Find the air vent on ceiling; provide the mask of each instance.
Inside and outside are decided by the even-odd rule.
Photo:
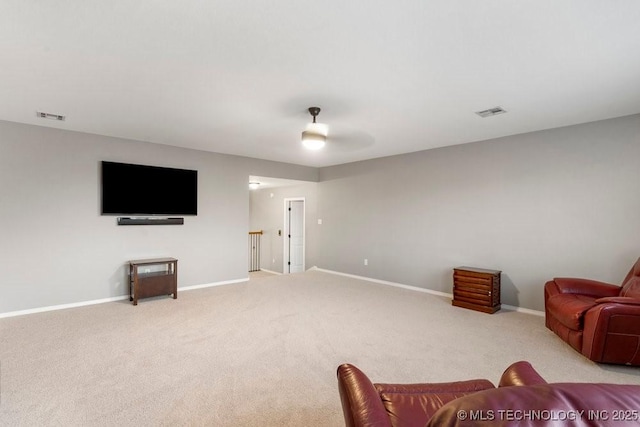
[[[476,114],[483,118],[492,116],[505,113],[508,112],[499,106],[485,110],[476,112]]]
[[[63,121],[66,119],[66,116],[57,114],[42,112],[38,111],[37,114],[38,117],[52,120]]]

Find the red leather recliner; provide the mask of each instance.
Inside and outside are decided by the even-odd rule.
[[[441,427],[499,426],[537,427],[544,425],[601,426],[617,426],[626,421],[637,424],[640,401],[640,385],[577,383],[547,383],[527,361],[513,363],[503,374],[496,389],[490,381],[482,379],[442,383],[408,384],[375,384],[358,368],[350,364],[342,364],[337,371],[339,390],[346,427]]]
[[[442,383],[391,384],[372,383],[362,371],[352,364],[343,364],[338,367],[337,374],[339,389],[346,427],[401,427],[416,426],[423,427],[438,411],[444,405],[459,398],[495,388],[489,380],[479,379]],[[546,382],[527,361],[520,361],[509,366],[501,376],[499,387],[534,385],[546,384]]]
[[[545,310],[545,322],[546,326],[579,352],[594,362],[640,366],[640,257],[624,279],[621,286],[586,279],[572,278],[556,278],[546,283],[544,288]]]

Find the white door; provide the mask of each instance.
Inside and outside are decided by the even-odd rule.
[[[285,237],[285,255],[284,259],[285,263],[284,269],[285,273],[297,273],[305,271],[304,258],[305,253],[304,230],[304,199],[285,199],[285,228],[286,232]]]

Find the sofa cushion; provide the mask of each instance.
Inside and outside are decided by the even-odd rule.
[[[483,390],[495,388],[490,381],[482,379],[445,383],[407,384],[374,384],[377,391],[388,414],[392,426],[397,427],[401,426],[405,427],[414,426],[423,427],[436,411],[445,404],[457,398]]]
[[[547,310],[555,319],[568,328],[574,330],[583,330],[583,320],[585,312],[596,305],[595,298],[590,296],[578,294],[558,294],[550,297],[547,301]]]

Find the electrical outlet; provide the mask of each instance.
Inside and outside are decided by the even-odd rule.
[[[367,266],[368,266],[368,259],[364,259],[364,265]]]
[[[145,268],[144,271],[144,273],[150,273],[151,271],[151,269],[147,268]]]

